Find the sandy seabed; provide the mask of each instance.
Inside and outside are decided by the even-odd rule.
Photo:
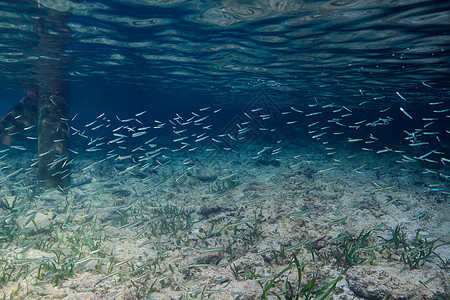
[[[0,277],[1,295],[6,299],[203,299],[288,299],[299,294],[299,299],[309,298],[355,299],[448,299],[449,217],[447,194],[431,187],[448,187],[448,179],[416,163],[395,163],[395,154],[379,156],[372,153],[353,153],[343,149],[330,157],[312,143],[283,148],[283,152],[254,157],[264,146],[250,145],[240,153],[197,150],[187,155],[170,154],[170,158],[155,161],[143,171],[133,167],[132,162],[107,160],[95,165],[95,158],[81,155],[73,162],[71,187],[64,193],[58,190],[46,191],[33,187],[34,170],[9,177],[12,165],[18,169],[27,159],[17,160],[12,156],[1,161],[4,180],[1,187],[3,196]]]

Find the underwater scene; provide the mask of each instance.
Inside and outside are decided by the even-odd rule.
[[[0,299],[442,299],[450,299],[449,259],[450,255],[450,56],[450,1],[397,0],[91,0],[0,0]]]

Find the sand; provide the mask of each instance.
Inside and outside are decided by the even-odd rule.
[[[449,294],[447,264],[449,250],[448,197],[445,193],[431,191],[426,187],[435,182],[448,186],[448,182],[433,173],[424,174],[422,165],[393,163],[395,156],[381,158],[373,153],[354,153],[342,148],[331,158],[314,143],[298,145],[292,144],[285,147],[281,153],[254,159],[254,154],[265,145],[251,144],[240,152],[194,151],[187,157],[177,153],[154,170],[157,163],[141,172],[126,169],[132,165],[131,161],[105,161],[82,171],[96,160],[95,156],[80,156],[72,165],[72,186],[64,192],[33,187],[21,190],[19,186],[33,185],[32,176],[10,177],[3,181],[2,193],[10,205],[17,199],[13,213],[3,208],[3,227],[12,228],[16,221],[18,229],[11,240],[2,242],[2,273],[10,271],[9,279],[3,274],[2,293],[6,299],[38,298],[45,299],[261,299],[265,285],[292,263],[294,255],[302,266],[302,287],[312,280],[316,280],[314,290],[340,279],[329,297],[333,299],[428,299]],[[289,281],[295,291],[298,284],[298,269],[294,266],[279,276],[280,282],[273,285],[268,294],[268,299],[276,299],[275,292],[284,300],[285,281]],[[401,229],[410,248],[395,247],[391,233],[398,225]],[[418,252],[433,251],[426,260],[419,260],[411,267],[401,256],[412,257]],[[26,158],[16,165],[27,164]],[[55,269],[44,267],[55,263]],[[425,240],[434,244],[418,243]],[[12,162],[3,160],[5,166]]]

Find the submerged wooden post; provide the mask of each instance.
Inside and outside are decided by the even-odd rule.
[[[36,79],[43,85],[45,96],[41,96],[40,100],[38,122],[38,179],[40,187],[64,189],[69,184],[68,149],[69,129],[68,118],[69,110],[68,95],[66,85],[63,78],[66,76],[65,67],[69,60],[64,51],[65,45],[69,40],[71,32],[66,23],[69,14],[51,10],[48,10],[45,17],[36,22],[36,30],[40,38],[36,50],[37,53],[42,53],[43,55],[37,63]]]
[[[35,23],[35,32],[40,39],[32,51],[33,55],[38,57],[28,82],[34,83],[26,87],[27,95],[6,114],[0,121],[0,143],[11,146],[24,130],[28,127],[38,118],[38,179],[40,187],[64,189],[69,183],[68,150],[69,126],[68,112],[69,108],[66,85],[64,81],[66,64],[71,60],[64,52],[65,45],[70,39],[71,31],[66,22],[69,16],[69,12],[61,12],[50,9],[45,9],[42,14],[33,19]]]
[[[39,110],[38,129],[38,153],[39,157],[38,166],[38,176],[39,184],[44,187],[51,188],[59,187],[61,189],[67,186],[69,178],[68,157],[68,141],[69,137],[68,110],[68,104],[67,97],[63,94],[52,93],[52,95],[41,98]]]

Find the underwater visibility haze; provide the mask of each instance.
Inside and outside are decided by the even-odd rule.
[[[449,85],[450,5],[449,1],[287,0],[159,0],[0,0],[0,250],[0,298],[15,299],[449,299],[449,238],[450,122]]]

